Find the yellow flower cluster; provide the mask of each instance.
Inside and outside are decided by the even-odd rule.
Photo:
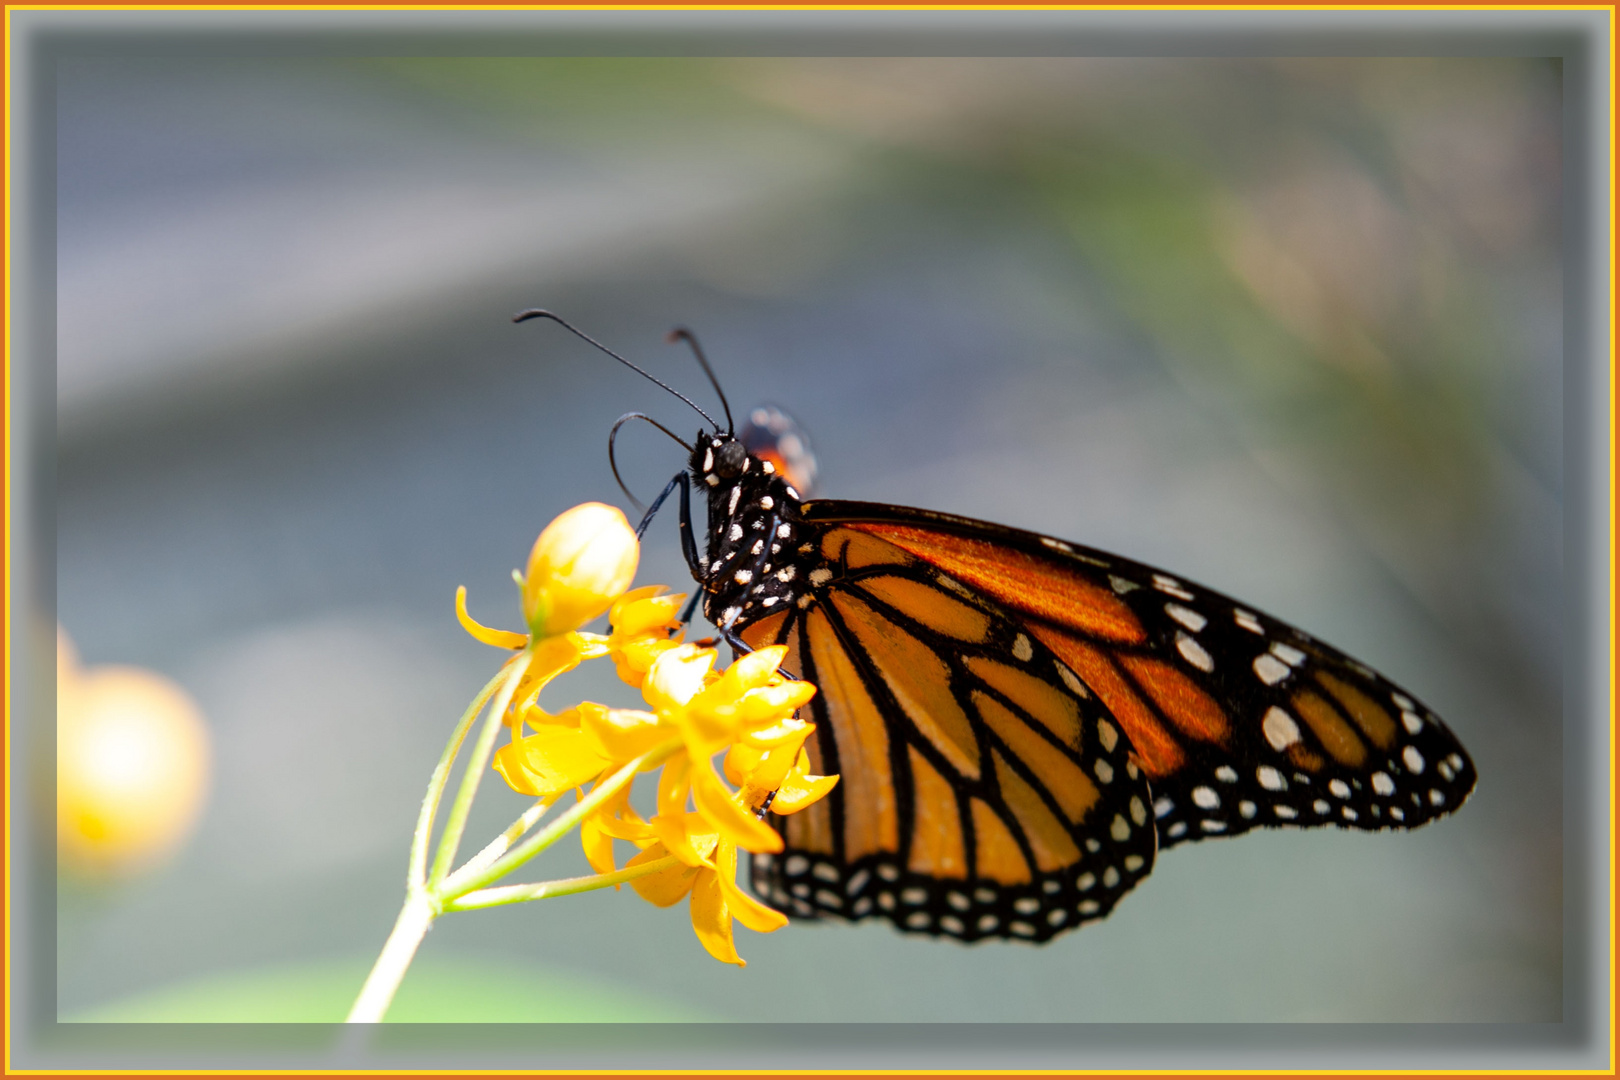
[[[744,965],[733,944],[732,919],[761,933],[784,926],[786,917],[749,896],[736,883],[737,851],[780,852],[783,840],[762,818],[766,798],[776,814],[793,814],[828,794],[839,777],[812,775],[804,744],[815,726],[794,716],[817,689],[778,672],[787,649],[773,646],[743,656],[724,671],[716,671],[717,651],[682,642],[678,613],[684,598],[653,586],[625,593],[638,559],[636,540],[621,512],[599,504],[588,504],[560,517],[538,539],[523,582],[524,611],[532,636],[493,631],[472,621],[458,593],[458,614],[470,634],[494,646],[529,649],[532,655],[507,717],[514,739],[495,753],[494,766],[517,792],[550,799],[602,780],[649,753],[648,769],[662,765],[655,815],[645,821],[630,804],[628,784],[581,823],[581,838],[587,858],[599,874],[616,871],[614,840],[628,841],[642,849],[625,867],[669,863],[631,881],[638,893],[657,906],[671,906],[690,895],[693,927],[705,948],[720,961]],[[585,660],[610,656],[622,681],[641,689],[649,710],[616,709],[587,701],[555,715],[540,708],[537,699],[545,684]],[[606,636],[581,632],[576,628],[608,609],[612,631]],[[724,779],[714,765],[722,752]]]

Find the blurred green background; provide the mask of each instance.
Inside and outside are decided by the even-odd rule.
[[[445,918],[428,937],[396,1018],[874,1021],[1543,1021],[1561,1018],[1562,489],[1561,68],[1539,60],[741,59],[168,59],[64,60],[57,93],[57,604],[87,663],[139,663],[177,678],[202,704],[214,741],[215,781],[200,829],[168,866],[119,884],[58,883],[58,1010],[62,1019],[337,1019],[394,921],[418,799],[454,717],[500,659],[455,626],[455,586],[486,623],[518,625],[510,571],[551,516],[586,498],[621,502],[604,453],[609,424],[631,408],[691,430],[685,407],[557,330],[507,321],[520,307],[547,305],[707,404],[702,374],[660,335],[685,323],[702,339],[736,408],[770,400],[795,413],[817,442],[825,495],[924,506],[1041,530],[1157,564],[1303,626],[1410,687],[1448,720],[1477,759],[1480,788],[1461,814],[1413,834],[1266,833],[1174,850],[1111,918],[1039,949],[906,939],[882,925],[813,925],[738,937],[746,972],[712,962],[679,909],[657,911],[626,890]],[[619,444],[627,478],[645,499],[682,463],[663,436],[631,427]],[[652,530],[639,580],[688,586],[671,516]],[[524,805],[490,779],[469,836],[492,834]],[[585,671],[547,699],[631,700],[611,676]],[[568,842],[545,877],[585,871]]]

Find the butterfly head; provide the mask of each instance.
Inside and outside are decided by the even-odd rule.
[[[788,494],[795,499],[806,497],[815,480],[816,462],[806,437],[794,421],[779,409],[765,406],[754,409],[742,432],[735,435],[725,431],[699,431],[690,460],[690,468],[700,485],[710,489],[731,485],[745,474],[779,477],[786,485]]]

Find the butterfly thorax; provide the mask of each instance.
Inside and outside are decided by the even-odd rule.
[[[796,601],[809,574],[819,565],[820,549],[811,533],[822,531],[802,521],[800,493],[769,462],[748,453],[737,439],[725,434],[700,434],[690,467],[708,501],[708,546],[703,568],[704,614],[713,624],[727,630],[762,617]]]

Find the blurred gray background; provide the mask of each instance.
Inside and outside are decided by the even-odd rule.
[[[1461,735],[1481,773],[1477,795],[1457,816],[1412,834],[1270,833],[1176,849],[1109,919],[1040,948],[925,942],[876,924],[794,926],[767,937],[738,931],[745,972],[709,960],[680,908],[657,911],[626,890],[444,918],[421,958],[528,974],[651,1013],[741,1021],[1549,1021],[1562,1017],[1562,486],[1561,67],[1553,60],[510,59],[165,59],[64,61],[57,88],[57,611],[87,663],[141,663],[175,677],[199,699],[215,740],[215,782],[202,826],[174,863],[116,888],[63,882],[57,916],[58,1009],[64,1018],[200,980],[327,963],[362,976],[397,914],[416,804],[454,718],[501,658],[458,630],[451,605],[457,584],[485,623],[519,625],[510,572],[551,516],[586,498],[623,503],[607,467],[608,425],[630,408],[695,431],[686,407],[551,326],[508,323],[520,307],[549,306],[708,405],[702,373],[660,336],[678,323],[698,332],[736,408],[770,400],[791,409],[816,440],[826,495],[924,506],[1040,530],[1155,563],[1305,627],[1417,692]],[[651,429],[627,428],[619,447],[628,480],[646,499],[681,464],[679,450]],[[688,587],[671,515],[652,529],[638,580]],[[557,684],[546,699],[631,701],[629,689],[588,670]],[[489,835],[525,805],[490,777],[469,837]],[[573,841],[535,863],[538,878],[585,871]]]

